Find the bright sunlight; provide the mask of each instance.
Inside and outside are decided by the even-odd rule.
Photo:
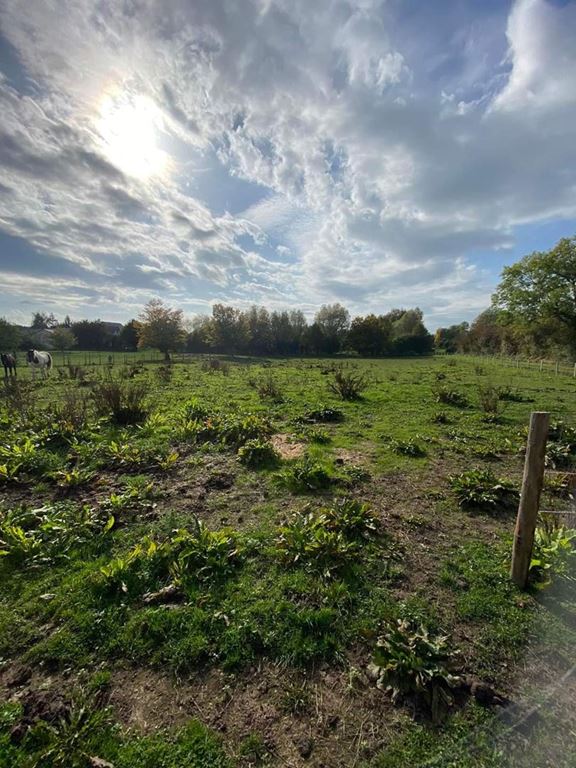
[[[142,95],[135,95],[126,91],[106,93],[100,102],[97,126],[103,149],[109,161],[126,174],[142,179],[160,175],[168,169],[169,157],[158,145],[159,134],[162,124],[162,115],[151,99]]]

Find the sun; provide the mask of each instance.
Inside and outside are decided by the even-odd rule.
[[[169,166],[169,155],[158,146],[162,124],[162,114],[151,99],[143,95],[120,90],[106,93],[102,98],[99,104],[96,127],[103,152],[110,162],[126,174],[143,180],[164,174]]]

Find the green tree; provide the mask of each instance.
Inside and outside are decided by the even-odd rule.
[[[353,319],[348,333],[347,342],[349,347],[363,356],[373,356],[384,355],[388,353],[390,349],[391,322],[385,317],[371,314],[364,317],[359,316]]]
[[[55,349],[62,351],[69,350],[76,346],[77,342],[76,338],[71,329],[64,326],[60,326],[55,328],[52,334],[51,341]]]
[[[504,323],[521,331],[526,335],[537,334],[566,346],[576,356],[576,237],[561,239],[555,247],[546,252],[534,252],[515,264],[504,268],[501,281],[493,298],[493,306],[504,311],[502,317]]]
[[[212,309],[212,322],[211,324],[212,344],[218,352],[237,353],[244,351],[249,339],[249,331],[244,313],[234,307],[221,304],[215,304]]]
[[[139,324],[137,320],[132,319],[123,326],[118,336],[118,342],[120,349],[133,351],[137,349],[138,343]]]
[[[166,306],[160,299],[152,299],[145,307],[139,317],[138,348],[156,348],[164,354],[166,362],[170,362],[170,353],[184,347],[187,336],[184,326],[184,320],[182,310],[176,310]]]
[[[20,332],[17,327],[4,318],[0,318],[0,350],[3,352],[13,352],[18,348],[20,340]]]
[[[57,327],[57,321],[53,313],[48,314],[40,312],[34,312],[31,327],[35,330],[43,330]]]
[[[443,328],[438,328],[434,337],[434,342],[435,348],[443,350],[449,354],[463,351],[466,345],[469,333],[469,325],[466,321],[462,323]]]
[[[343,343],[350,324],[350,316],[348,310],[338,303],[331,305],[323,305],[315,316],[314,321],[320,329],[325,340],[324,345],[324,351],[328,353],[333,353],[339,351]]]
[[[112,340],[111,336],[107,330],[105,324],[100,320],[83,320],[72,323],[71,330],[77,341],[78,348],[82,350],[103,350],[111,347]]]

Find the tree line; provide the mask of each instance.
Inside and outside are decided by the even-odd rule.
[[[213,305],[211,315],[199,316],[187,323],[181,310],[169,308],[159,299],[150,300],[140,315],[113,333],[109,324],[99,320],[72,320],[67,316],[61,323],[51,314],[35,312],[30,329],[22,329],[0,318],[0,349],[6,351],[36,347],[37,332],[49,330],[51,347],[64,350],[71,349],[105,351],[157,348],[167,356],[174,351],[205,352],[256,355],[329,355],[349,353],[367,357],[425,355],[434,351],[565,357],[576,359],[576,238],[562,238],[550,251],[532,253],[513,265],[505,267],[491,305],[470,324],[465,322],[438,329],[433,337],[425,327],[421,309],[394,309],[384,314],[370,314],[351,318],[347,309],[340,304],[323,305],[310,323],[301,310],[270,311],[260,305],[244,310],[220,303]]]
[[[363,356],[410,355],[430,354],[433,349],[433,337],[425,327],[420,309],[395,309],[383,315],[368,315],[351,318],[347,309],[340,304],[322,305],[310,324],[301,310],[270,311],[263,306],[253,306],[246,310],[219,303],[213,306],[211,315],[199,316],[187,323],[182,311],[167,306],[158,298],[148,303],[138,318],[130,320],[116,333],[111,333],[107,324],[100,320],[71,321],[68,317],[61,323],[51,314],[35,313],[30,329],[23,330],[0,319],[0,348],[5,349],[26,349],[37,346],[37,331],[49,331],[50,346],[60,350],[131,351],[140,348],[157,348],[168,357],[171,352],[180,351],[256,355],[312,355],[321,356],[342,353],[355,353]]]

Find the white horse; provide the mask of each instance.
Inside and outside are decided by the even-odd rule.
[[[33,350],[29,350],[27,354],[27,361],[30,368],[31,368],[33,380],[35,381],[37,369],[40,369],[43,378],[47,378],[52,367],[52,358],[49,352]]]

